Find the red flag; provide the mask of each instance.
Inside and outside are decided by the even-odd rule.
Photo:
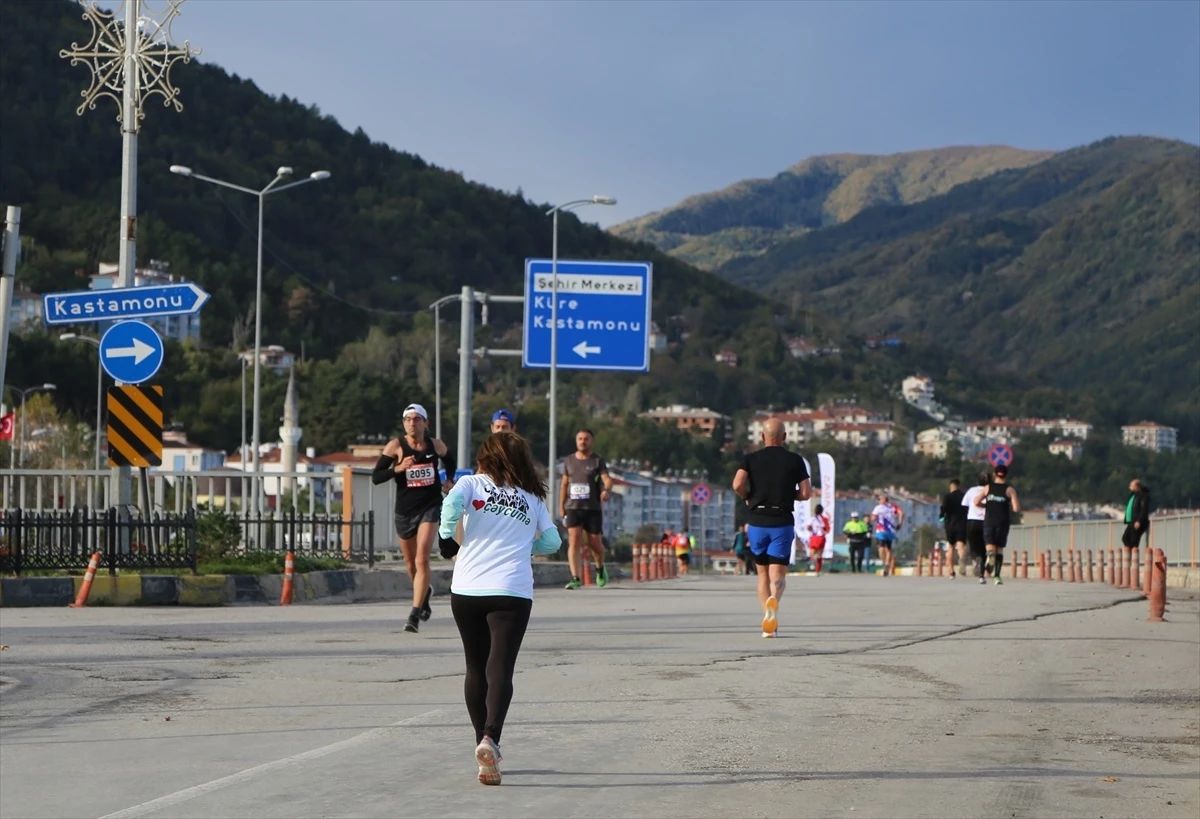
[[[14,436],[15,424],[15,412],[0,416],[0,440],[12,440]]]

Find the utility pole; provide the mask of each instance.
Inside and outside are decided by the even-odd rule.
[[[0,271],[0,385],[5,384],[6,367],[12,302],[14,290],[16,261],[19,249],[19,231],[21,208],[10,205],[7,209],[4,235],[2,269]],[[0,405],[4,400],[0,395]]]

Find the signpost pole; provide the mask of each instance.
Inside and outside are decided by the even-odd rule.
[[[463,286],[461,294],[461,315],[459,359],[460,363],[459,377],[457,448],[456,459],[461,469],[472,469],[471,452],[471,429],[472,383],[475,293],[471,286]],[[456,476],[448,475],[448,479],[453,480]]]

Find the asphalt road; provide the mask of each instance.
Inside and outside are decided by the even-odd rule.
[[[491,789],[476,784],[472,732],[462,701],[462,649],[444,597],[418,636],[402,632],[406,604],[154,608],[0,609],[0,770],[1,817],[584,817],[619,816],[1194,817],[1200,814],[1200,603],[1173,600],[1166,623],[1148,624],[1146,602],[1102,585],[1009,581],[1002,588],[940,578],[792,577],[780,612],[781,638],[763,641],[751,578],[692,578],[658,584],[539,593],[515,682],[516,695],[504,734],[504,785]]]

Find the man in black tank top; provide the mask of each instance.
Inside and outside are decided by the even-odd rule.
[[[984,508],[983,534],[987,553],[987,565],[991,570],[996,585],[1002,585],[1001,570],[1003,563],[1003,550],[1006,546],[1012,514],[1020,511],[1019,499],[1015,489],[1007,483],[1007,468],[1002,465],[995,468],[992,481],[988,485],[985,492],[980,493],[974,502],[976,506]]]
[[[429,600],[431,593],[429,559],[439,524],[443,493],[453,486],[455,463],[445,444],[438,439],[426,437],[428,417],[424,408],[418,404],[410,404],[403,412],[405,436],[388,440],[372,474],[372,482],[377,485],[392,481],[396,483],[394,522],[413,587],[413,607],[405,627],[408,632],[417,632],[419,620],[428,620],[431,615]],[[447,481],[439,480],[437,465],[439,458],[445,468]]]

